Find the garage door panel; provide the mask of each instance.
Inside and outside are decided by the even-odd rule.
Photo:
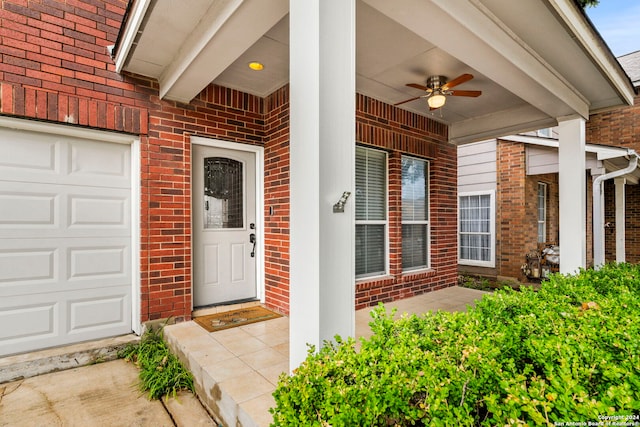
[[[117,287],[131,283],[132,257],[129,238],[101,238],[98,245],[95,238],[76,238],[74,239],[36,239],[0,239],[0,298],[15,295],[31,295],[43,292],[59,292],[71,289],[75,290]]]
[[[81,299],[70,301],[68,306],[70,323],[69,328],[69,334],[79,334],[111,327],[118,325],[124,326],[129,323],[130,313],[126,306],[131,304],[128,299],[128,295],[126,291],[122,293],[109,295],[99,298],[94,296],[90,299]]]
[[[55,248],[44,248],[40,246],[37,248],[23,248],[7,249],[6,242],[1,243],[6,249],[0,251],[0,289],[4,288],[10,288],[15,290],[30,283],[36,283],[40,286],[48,282],[52,283],[56,281],[58,276],[57,266],[58,262],[57,257],[59,251]],[[0,295],[4,293],[0,290]]]
[[[130,146],[125,144],[108,143],[71,137],[49,135],[35,132],[2,128],[0,132],[1,141],[0,148],[0,168],[10,173],[0,175],[1,180],[19,182],[31,182],[60,184],[64,185],[81,183],[82,185],[117,188],[131,188],[131,163]]]
[[[6,182],[0,182],[0,238],[42,237],[47,238],[68,238],[90,236],[94,237],[129,236],[131,232],[131,213],[130,190],[49,184]]]
[[[93,142],[79,139],[71,139],[69,145],[69,164],[68,174],[75,180],[80,179],[86,182],[90,185],[98,185],[107,183],[111,186],[122,186],[126,187],[130,185],[130,172],[131,168],[130,161],[130,153],[129,146],[118,144],[103,144],[97,145]]]
[[[129,262],[130,256],[127,246],[116,246],[96,248],[69,248],[69,280],[88,279],[93,280],[103,278],[121,277],[125,280],[129,280],[130,263]]]
[[[59,173],[60,145],[56,139],[52,139],[49,135],[10,129],[2,129],[2,143],[0,146],[0,168],[13,169],[13,172],[22,174],[26,173],[39,175],[43,173],[54,174]]]
[[[58,317],[58,303],[49,301],[38,304],[31,302],[27,305],[17,305],[10,307],[0,308],[0,324],[5,326],[0,329],[0,342],[4,341],[8,343],[41,339],[48,338],[53,338],[58,335],[58,326],[56,320]]]
[[[68,344],[102,337],[126,334],[131,332],[131,308],[130,289],[127,285],[116,288],[55,293],[41,293],[30,297],[27,305],[22,297],[0,298],[0,332],[0,356],[18,353],[35,349]],[[5,325],[11,325],[8,329]]]
[[[85,228],[89,227],[102,229],[106,228],[128,230],[130,219],[128,213],[130,210],[127,196],[107,196],[109,195],[94,196],[75,194],[69,195],[69,208],[70,216],[68,223],[70,228]]]
[[[55,219],[56,194],[50,193],[36,193],[28,194],[6,191],[0,194],[0,225],[7,228],[33,226],[53,226]]]

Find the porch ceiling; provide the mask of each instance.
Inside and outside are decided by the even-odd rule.
[[[495,0],[357,0],[356,88],[359,93],[393,104],[422,94],[419,90],[406,87],[407,83],[424,83],[427,76],[437,74],[453,78],[463,73],[472,73],[476,78],[456,88],[483,91],[479,98],[449,97],[444,108],[430,112],[424,100],[409,102],[400,107],[448,124],[451,142],[462,143],[555,125],[558,118],[577,114],[587,118],[590,112],[632,103],[634,88],[602,40],[572,0],[531,0],[512,2]],[[187,8],[182,0],[135,0],[120,39],[115,56],[117,69],[157,78],[162,98],[188,102],[211,82],[265,97],[288,82],[289,59],[288,0],[189,0]],[[262,72],[251,71],[246,65],[251,61],[260,61],[266,66]]]

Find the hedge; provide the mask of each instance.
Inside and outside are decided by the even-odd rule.
[[[282,375],[274,394],[276,405],[272,410],[274,426],[483,426],[640,425],[640,266],[625,264],[610,264],[599,270],[584,270],[575,276],[554,275],[536,291],[528,287],[517,291],[506,289],[487,295],[467,312],[439,312],[405,316],[397,320],[381,306],[372,311],[372,338],[360,340],[359,350],[355,340],[337,337],[319,350],[311,347],[307,358],[293,375]]]

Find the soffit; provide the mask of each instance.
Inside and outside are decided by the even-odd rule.
[[[357,4],[356,65],[356,88],[359,93],[393,104],[421,94],[419,90],[407,87],[407,83],[423,84],[429,75],[440,74],[452,79],[464,72],[476,76],[456,89],[482,90],[480,98],[449,97],[444,108],[430,112],[422,98],[399,107],[449,124],[451,142],[463,143],[555,125],[559,117],[578,115],[585,117],[591,112],[627,103],[632,99],[632,85],[623,79],[624,74],[586,19],[570,0],[534,0],[515,2],[496,0],[452,1],[448,0],[359,0]],[[288,82],[288,1],[279,0],[190,0],[188,9],[180,0],[137,0],[150,2],[134,41],[122,63],[124,70],[159,79],[162,97],[188,102],[210,82],[265,97]],[[254,60],[264,62],[265,69],[258,73],[248,70],[247,63]]]

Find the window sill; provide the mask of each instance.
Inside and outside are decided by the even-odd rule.
[[[400,274],[403,279],[409,277],[416,277],[414,276],[423,277],[432,275],[436,273],[436,270],[430,267],[426,268],[424,268],[412,270],[404,271]]]
[[[479,261],[463,260],[459,260],[458,263],[460,265],[471,266],[489,268],[495,268],[495,262],[485,262]]]

